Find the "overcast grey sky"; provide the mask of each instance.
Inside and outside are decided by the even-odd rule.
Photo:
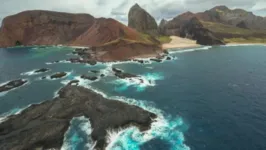
[[[76,13],[88,13],[96,17],[109,17],[114,18],[122,22],[127,23],[127,14],[130,7],[136,3],[137,3],[144,8],[153,15],[156,19],[158,21],[163,18],[169,19],[183,12],[188,11],[197,12],[206,10],[218,5],[225,5],[231,8],[242,8],[255,13],[259,15],[266,16],[266,0],[0,0],[0,21],[6,16],[14,14],[22,11],[29,10],[37,9],[59,11],[69,12]]]

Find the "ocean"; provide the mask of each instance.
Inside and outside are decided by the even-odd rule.
[[[266,150],[266,47],[262,45],[237,45],[233,46],[216,46],[174,50],[169,53],[174,59],[160,63],[148,61],[144,64],[133,62],[98,63],[94,66],[82,64],[73,64],[63,61],[56,63],[51,62],[77,57],[71,53],[73,48],[51,46],[43,47],[24,47],[0,49],[0,84],[15,79],[25,79],[30,80],[27,84],[11,91],[0,94],[0,122],[5,120],[8,115],[20,113],[24,109],[33,104],[37,104],[55,97],[58,90],[71,80],[78,78],[81,82],[81,86],[92,89],[105,97],[118,100],[132,105],[136,105],[149,111],[156,113],[158,117],[152,125],[150,130],[142,133],[135,127],[108,131],[107,140],[109,144],[106,149],[111,150],[233,150]],[[89,136],[92,131],[89,118],[79,117],[73,119],[69,128],[66,133],[62,150],[81,150],[92,149],[95,144]],[[129,73],[140,75],[144,82],[131,81],[117,78],[110,73],[113,66]],[[91,70],[97,70],[107,76],[93,82],[82,80],[79,76],[83,74],[94,75]],[[64,71],[68,73],[66,77],[56,80],[45,79],[41,81],[41,77]],[[48,68],[52,70],[41,74],[34,74],[33,71],[41,68]]]

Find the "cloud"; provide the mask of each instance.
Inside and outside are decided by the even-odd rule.
[[[130,7],[136,3],[145,9],[155,17],[157,21],[161,20],[163,18],[169,19],[174,17],[181,13],[186,11],[197,12],[204,11],[218,5],[225,5],[231,8],[241,8],[246,9],[255,13],[265,11],[259,11],[266,8],[266,0],[144,0],[105,0],[0,0],[0,18],[3,18],[9,15],[15,14],[22,11],[29,10],[34,10],[38,9],[45,10],[60,11],[74,13],[88,13],[96,17],[109,17],[114,18],[126,24],[127,22],[127,15]]]

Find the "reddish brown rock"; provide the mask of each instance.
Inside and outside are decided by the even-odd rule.
[[[6,47],[15,46],[17,41],[24,45],[50,45],[67,44],[71,41],[79,36],[88,29],[92,25],[94,21],[94,17],[88,14],[73,14],[57,12],[47,11],[33,10],[35,11],[27,11],[23,12],[4,18],[0,32],[0,47]]]
[[[0,47],[8,47],[18,45],[56,45],[60,44],[64,45],[92,47],[93,51],[90,48],[78,50],[73,53],[80,55],[83,59],[90,60],[92,59],[97,60],[105,61],[124,60],[133,57],[145,54],[151,54],[155,52],[155,50],[161,50],[160,43],[156,38],[138,32],[134,29],[128,27],[113,19],[99,18],[97,19],[88,14],[73,14],[56,12],[46,11],[27,11],[11,16],[7,17],[3,20],[3,24],[0,30]]]

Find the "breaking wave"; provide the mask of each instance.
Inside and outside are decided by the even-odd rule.
[[[44,72],[40,72],[36,73],[35,71],[39,69],[35,69],[27,72],[25,72],[20,74],[20,75],[25,76],[30,76],[37,75],[51,71],[50,70],[50,69]]]
[[[96,143],[94,142],[93,141],[90,136],[92,132],[93,129],[92,128],[89,119],[84,117],[77,117],[72,119],[68,130],[65,134],[63,145],[61,148],[61,150],[81,150],[79,149],[93,150],[95,146]]]
[[[26,108],[23,109],[19,108],[15,108],[5,113],[1,114],[0,115],[0,123],[1,123],[7,120],[8,118],[7,117],[11,115],[16,115],[20,113],[21,111],[25,109]]]
[[[146,101],[141,100],[137,100],[123,97],[113,96],[108,96],[100,90],[94,88],[87,84],[80,84],[78,85],[83,87],[88,88],[108,99],[117,100],[128,104],[133,105],[140,107],[145,110],[155,113],[158,117],[152,122],[150,130],[143,132],[139,131],[139,129],[135,127],[130,127],[125,129],[109,130],[107,131],[108,133],[106,137],[106,141],[108,142],[107,150],[140,150],[140,146],[148,142],[153,139],[158,139],[156,138],[163,139],[171,145],[171,150],[191,150],[188,146],[184,144],[185,139],[184,136],[183,131],[189,127],[183,120],[180,116],[173,116],[167,115],[161,110],[156,108],[154,103]]]
[[[115,90],[118,92],[121,92],[126,90],[131,87],[135,88],[137,92],[143,92],[148,87],[155,86],[157,80],[163,80],[164,78],[163,74],[161,73],[147,73],[138,77],[122,79],[118,79],[111,82],[111,84],[117,85],[115,86]]]
[[[199,51],[204,50],[208,50],[212,48],[212,46],[202,46],[204,47],[195,48],[187,49],[183,49],[177,50],[169,51],[170,54],[181,53],[188,52]]]

